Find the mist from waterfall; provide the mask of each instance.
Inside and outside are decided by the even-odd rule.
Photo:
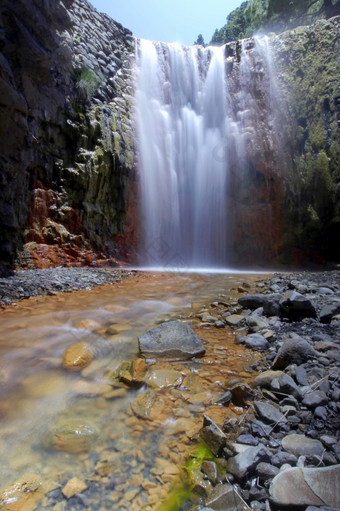
[[[258,112],[257,99],[252,95],[251,76],[254,58],[242,43],[241,50],[241,62],[237,62],[236,50],[233,59],[228,58],[226,47],[186,47],[176,43],[169,44],[144,40],[138,40],[136,54],[136,123],[138,143],[138,162],[141,199],[140,208],[141,233],[142,241],[140,265],[173,269],[204,268],[225,268],[230,265],[229,254],[233,236],[233,228],[230,224],[232,202],[228,202],[230,182],[232,172],[242,173],[247,164],[249,139],[255,135]],[[257,47],[261,65],[266,58],[263,42],[256,45],[252,39],[251,48]],[[238,68],[237,77],[231,73],[230,60],[234,60]],[[235,94],[235,79],[237,83],[237,94]],[[264,67],[269,69],[269,60]]]

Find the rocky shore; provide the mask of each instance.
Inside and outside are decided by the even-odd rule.
[[[37,270],[15,271],[8,277],[0,277],[0,305],[9,305],[21,300],[32,296],[45,295],[53,295],[59,292],[70,292],[85,289],[89,290],[94,287],[106,284],[112,284],[131,275],[131,272],[127,271],[93,268],[75,267],[69,268],[60,267],[54,268]]]
[[[200,317],[218,327],[227,322],[236,332],[236,341],[263,353],[263,358],[256,368],[259,373],[251,387],[240,380],[230,381],[222,402],[244,407],[245,412],[237,419],[226,419],[222,429],[206,415],[200,435],[216,457],[216,461],[203,461],[200,467],[202,478],[195,490],[204,494],[203,503],[194,509],[198,511],[219,510],[243,510],[320,509],[329,511],[340,508],[340,489],[339,485],[340,467],[340,382],[340,348],[340,277],[339,272],[278,275],[267,281],[257,283],[259,293],[250,295],[245,293],[233,308],[217,302]],[[222,468],[222,475],[216,476]]]

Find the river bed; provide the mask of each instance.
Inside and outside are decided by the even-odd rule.
[[[179,467],[193,444],[205,412],[221,426],[226,417],[236,416],[244,411],[234,406],[227,407],[214,404],[230,379],[237,377],[249,382],[253,377],[252,365],[257,364],[258,355],[235,342],[235,333],[227,328],[216,328],[198,319],[196,315],[204,309],[204,305],[219,301],[230,304],[239,296],[238,288],[245,285],[249,292],[263,276],[252,274],[178,274],[141,272],[116,284],[68,294],[62,292],[56,296],[31,298],[0,312],[0,387],[1,397],[0,412],[1,486],[6,489],[21,477],[36,474],[40,477],[39,491],[27,492],[32,498],[26,504],[25,509],[34,509],[38,500],[40,509],[66,510],[156,510],[165,499],[179,472]],[[170,319],[180,319],[188,322],[203,340],[206,350],[204,358],[188,361],[162,362],[148,361],[148,378],[170,369],[179,379],[133,389],[113,381],[111,376],[122,361],[138,358],[138,337],[152,326]],[[70,346],[84,340],[93,347],[94,361],[80,372],[69,371],[62,366],[63,355]],[[63,491],[67,482],[74,478],[87,487],[67,499]],[[20,503],[15,497],[7,503],[7,509],[23,509],[12,507]],[[147,400],[147,413],[138,413]]]

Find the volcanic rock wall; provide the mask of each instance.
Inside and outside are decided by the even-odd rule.
[[[84,0],[49,1],[45,0],[9,0],[1,7],[0,20],[0,167],[1,196],[0,201],[0,260],[6,267],[11,266],[17,254],[17,265],[42,267],[60,264],[87,264],[104,254],[114,256],[117,250],[116,237],[125,233],[127,202],[133,182],[133,146],[130,110],[132,106],[131,68],[134,40],[130,32],[107,16],[100,14]]]

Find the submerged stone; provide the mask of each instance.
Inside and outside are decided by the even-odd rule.
[[[192,329],[189,325],[178,321],[170,321],[162,324],[144,333],[139,339],[139,348],[142,355],[149,358],[155,357],[173,359],[187,359],[198,356],[202,356],[205,352],[202,340]]]

